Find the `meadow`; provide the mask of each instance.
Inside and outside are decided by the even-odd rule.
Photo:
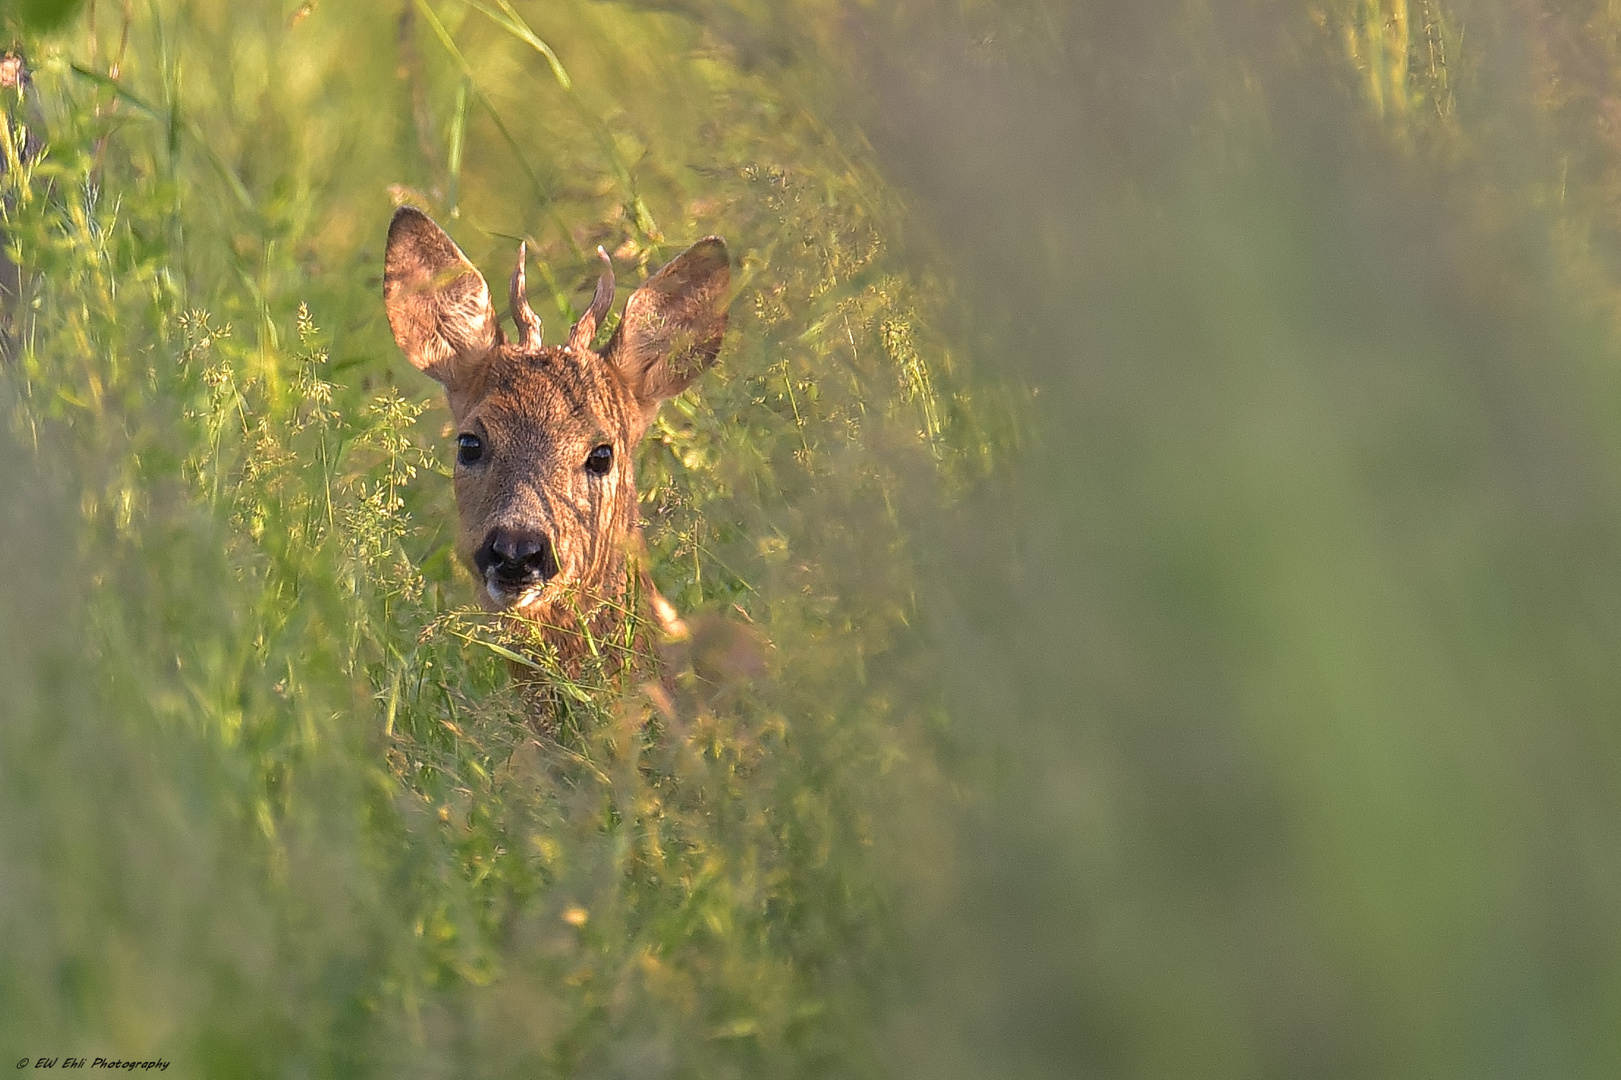
[[[31,78],[2,97],[0,479],[0,1051],[168,1060],[181,1077],[1610,1076],[1621,1063],[1621,880],[1615,646],[1621,643],[1621,414],[1617,414],[1621,17],[1609,4],[1378,0],[1145,3],[405,0],[397,3],[23,2],[1,7]],[[481,614],[454,556],[449,413],[391,341],[379,294],[388,215],[407,201],[433,213],[492,282],[504,282],[521,239],[550,341],[589,303],[599,243],[613,254],[624,293],[698,236],[728,238],[737,292],[720,364],[662,412],[636,463],[654,579],[696,631],[669,655],[670,701],[610,670],[565,679],[518,629]]]

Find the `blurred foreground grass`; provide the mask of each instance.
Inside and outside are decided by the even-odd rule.
[[[183,1076],[1608,1076],[1621,1064],[1616,676],[1621,440],[1615,385],[1619,152],[1609,138],[1621,26],[1607,5],[1356,3],[586,3],[232,4],[89,5],[58,37],[26,41],[35,83],[8,103],[4,224],[21,287],[7,314],[0,514],[7,703],[0,731],[0,1046],[18,1055],[165,1056]],[[544,733],[453,563],[443,408],[390,342],[377,294],[387,215],[404,198],[430,209],[496,282],[523,237],[537,255],[536,306],[556,333],[588,298],[596,244],[613,250],[626,286],[701,234],[728,236],[742,281],[722,365],[663,415],[638,464],[659,586],[702,625],[670,717],[627,688],[585,686]]]

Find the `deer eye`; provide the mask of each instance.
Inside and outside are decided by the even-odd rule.
[[[600,444],[589,453],[584,466],[588,472],[598,476],[605,475],[611,467],[613,455],[612,447],[608,444]]]
[[[484,452],[483,442],[476,434],[464,433],[458,436],[458,463],[464,466],[469,466],[475,464],[482,459]]]

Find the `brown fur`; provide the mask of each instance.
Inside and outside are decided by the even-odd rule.
[[[390,226],[384,278],[385,304],[396,341],[415,366],[444,385],[458,437],[476,436],[482,457],[469,465],[459,452],[454,481],[459,517],[457,552],[479,581],[479,602],[489,610],[507,611],[533,619],[564,658],[576,651],[581,617],[594,636],[610,636],[625,620],[626,554],[640,539],[632,453],[663,402],[681,391],[715,360],[725,329],[730,276],[725,243],[716,236],[698,241],[632,294],[619,327],[599,355],[589,343],[613,300],[612,268],[605,273],[591,308],[560,347],[541,344],[539,322],[523,297],[523,251],[512,283],[513,313],[520,341],[506,343],[484,279],[445,233],[418,209],[402,206]],[[531,563],[554,571],[538,587],[509,585],[496,552],[518,535],[551,544],[551,562],[531,555]],[[604,445],[612,448],[611,465],[599,475],[587,469],[588,454]],[[495,569],[481,568],[479,559],[495,560]]]

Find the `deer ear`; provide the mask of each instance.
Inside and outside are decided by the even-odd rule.
[[[727,248],[722,238],[709,236],[687,249],[630,295],[622,320],[603,353],[624,379],[641,409],[639,434],[650,425],[659,405],[682,391],[716,360],[727,323],[726,305],[729,299],[730,272]]]
[[[397,343],[413,365],[449,388],[463,381],[502,337],[485,279],[443,230],[417,208],[404,206],[396,211],[390,225],[385,259],[384,296],[388,319]]]

